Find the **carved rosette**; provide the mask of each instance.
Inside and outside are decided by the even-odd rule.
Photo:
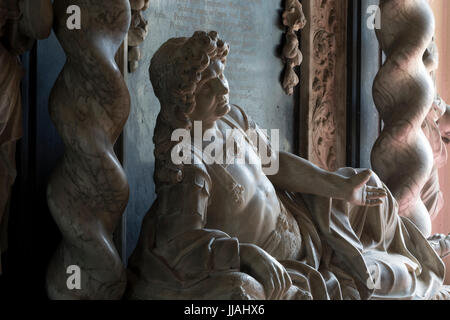
[[[143,16],[143,12],[149,8],[149,4],[150,0],[129,0],[131,7],[131,23],[130,28],[128,34],[128,69],[131,74],[136,71],[139,65],[139,61],[142,59],[142,55],[141,50],[139,46],[144,42],[148,34],[148,23]]]
[[[293,95],[294,89],[299,84],[299,79],[295,71],[295,67],[299,66],[304,58],[299,48],[299,41],[296,33],[306,25],[306,20],[299,0],[286,0],[286,5],[282,16],[283,18],[283,23],[286,28],[286,43],[283,49],[283,60],[286,64],[283,82],[283,88],[288,95]]]
[[[305,59],[301,68],[302,83],[301,88],[301,108],[302,126],[301,139],[302,143],[301,150],[302,156],[324,169],[333,171],[346,165],[346,66],[347,0],[313,0],[303,3],[305,14],[310,17],[310,23],[302,30],[302,50],[305,54]]]
[[[375,104],[384,123],[384,128],[372,151],[372,165],[374,170],[387,185],[392,192],[399,204],[399,214],[410,218],[428,238],[431,232],[431,224],[428,211],[421,198],[421,192],[430,176],[434,162],[432,148],[422,129],[424,122],[432,107],[435,96],[435,88],[430,72],[424,61],[425,53],[432,42],[434,31],[434,16],[427,0],[380,0],[382,28],[377,31],[377,36],[381,46],[386,55],[386,61],[377,75],[373,87],[373,93]]]
[[[113,234],[122,216],[128,201],[129,188],[125,174],[114,152],[113,147],[127,120],[130,108],[130,97],[124,80],[113,58],[126,36],[130,22],[130,6],[128,0],[56,0],[54,4],[56,21],[55,32],[67,56],[67,61],[51,93],[49,108],[51,117],[65,144],[65,153],[62,160],[54,171],[48,184],[47,197],[49,208],[62,234],[63,240],[51,260],[47,274],[47,289],[50,299],[121,299],[126,285],[126,273],[120,257],[113,243]],[[67,9],[69,5],[78,5],[81,10],[81,30],[66,29]],[[70,276],[67,272],[69,266],[76,266],[80,268],[81,290],[70,290],[67,285]]]

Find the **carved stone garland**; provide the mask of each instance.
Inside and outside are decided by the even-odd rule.
[[[299,78],[295,72],[294,68],[300,65],[303,59],[302,53],[299,48],[299,41],[296,33],[306,25],[306,20],[299,0],[286,0],[285,10],[283,13],[283,24],[287,27],[286,36],[286,43],[283,49],[283,60],[286,65],[285,73],[283,83],[283,88],[288,95],[293,95],[294,89],[299,84]]]
[[[435,90],[432,77],[423,60],[424,55],[432,40],[434,32],[434,16],[427,0],[380,0],[382,28],[376,32],[381,46],[386,55],[386,61],[378,73],[374,82],[373,91],[374,101],[384,123],[384,128],[372,151],[372,164],[375,171],[390,189],[397,200],[399,205],[399,213],[411,219],[427,237],[431,235],[431,225],[428,212],[421,198],[420,194],[431,173],[434,161],[432,148],[422,129],[423,124],[432,106],[435,95]]]
[[[310,0],[303,3],[304,12],[310,21],[302,31],[302,42],[301,47],[305,57],[301,67],[301,131],[300,136],[301,146],[301,155],[324,169],[333,171],[346,165],[346,76],[347,10],[348,4],[347,0]]]
[[[128,68],[130,73],[135,72],[139,66],[139,62],[142,58],[141,51],[139,47],[145,40],[148,34],[148,23],[143,16],[142,12],[148,9],[150,0],[130,0],[130,3],[132,11],[131,25],[128,34]]]
[[[66,150],[63,158],[53,173],[48,185],[47,197],[50,210],[63,236],[62,242],[51,260],[47,275],[47,290],[50,299],[121,299],[126,285],[126,272],[119,255],[113,244],[112,236],[127,204],[129,193],[129,188],[125,174],[113,151],[113,147],[129,115],[130,97],[123,78],[114,60],[115,54],[126,36],[130,22],[130,5],[128,0],[55,0],[54,7],[56,19],[55,32],[67,56],[67,61],[52,91],[49,106],[51,117],[64,142]],[[81,10],[81,30],[66,29],[67,9],[69,5],[78,5]],[[67,287],[69,266],[79,267],[81,272],[81,290],[71,290]]]

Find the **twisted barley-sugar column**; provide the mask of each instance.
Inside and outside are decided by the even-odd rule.
[[[373,95],[376,106],[384,123],[384,128],[372,151],[372,165],[374,170],[388,186],[399,203],[400,215],[410,218],[427,238],[431,233],[431,224],[428,212],[420,197],[420,193],[430,175],[433,164],[433,153],[429,142],[422,129],[422,125],[432,106],[435,95],[435,88],[429,71],[423,61],[424,53],[432,41],[435,25],[433,14],[427,0],[380,0],[381,16],[381,27],[377,32],[377,37],[386,56],[386,61],[377,75],[373,87]]]
[[[55,0],[54,7],[56,17],[55,32],[67,56],[67,61],[51,93],[49,108],[51,117],[65,144],[65,155],[53,173],[48,186],[47,197],[50,210],[62,234],[63,240],[50,262],[47,274],[47,291],[50,299],[120,299],[123,294],[126,283],[126,272],[113,242],[112,236],[128,202],[129,188],[124,171],[114,153],[113,146],[124,126],[129,114],[130,98],[126,85],[114,60],[114,56],[127,33],[130,22],[130,6],[128,0]],[[66,9],[72,5],[77,5],[81,10],[81,30],[69,30],[66,25],[67,18]],[[67,284],[68,277],[67,268],[72,265],[80,266],[81,272],[81,289],[69,290]]]

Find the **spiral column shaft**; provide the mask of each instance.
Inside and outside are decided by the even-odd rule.
[[[125,174],[113,151],[113,147],[127,120],[130,108],[130,97],[124,80],[115,62],[114,57],[128,31],[130,23],[130,6],[128,0],[55,0],[54,7],[56,17],[55,32],[67,56],[67,61],[51,93],[49,108],[51,117],[65,144],[65,153],[62,160],[54,171],[48,184],[47,197],[50,210],[62,234],[63,240],[50,262],[47,275],[47,289],[49,297],[53,299],[120,299],[123,294],[126,283],[126,272],[112,239],[113,233],[121,218],[128,201],[129,188]],[[69,30],[66,23],[68,18],[67,8],[74,5],[81,9],[81,29]],[[67,285],[68,277],[67,268],[74,265],[79,267],[81,272],[81,289],[70,289]]]
[[[427,237],[431,234],[431,225],[428,212],[420,197],[420,193],[429,177],[433,166],[433,153],[429,142],[422,129],[422,125],[432,106],[435,94],[433,81],[423,61],[423,56],[431,42],[434,32],[434,16],[427,0],[380,0],[381,18],[381,29],[377,30],[377,37],[386,56],[386,60],[376,77],[373,87],[373,95],[376,106],[384,123],[384,128],[372,151],[372,165],[374,170],[388,186],[399,203],[400,214],[411,219]]]

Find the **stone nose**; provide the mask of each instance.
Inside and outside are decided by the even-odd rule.
[[[229,88],[227,82],[217,78],[213,83],[212,85],[213,91],[216,95],[227,95],[229,92]]]

